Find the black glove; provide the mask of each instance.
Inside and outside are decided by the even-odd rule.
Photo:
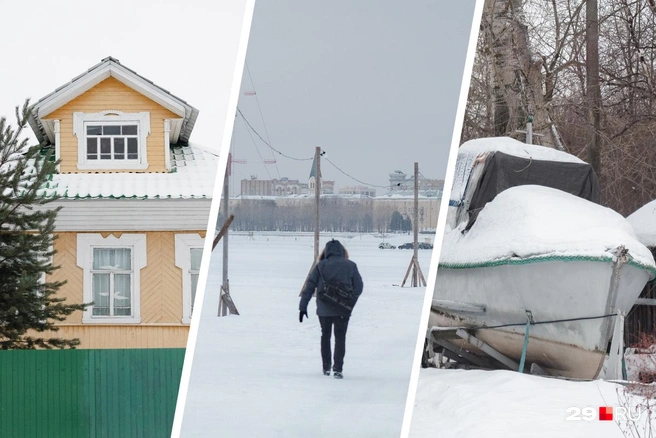
[[[299,316],[299,322],[303,323],[301,322],[303,321],[303,317],[304,315],[307,319],[308,318],[308,314],[307,311],[300,311]]]

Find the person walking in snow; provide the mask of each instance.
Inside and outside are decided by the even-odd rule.
[[[353,297],[353,306],[363,291],[363,282],[356,263],[348,259],[348,253],[342,244],[336,240],[330,240],[326,245],[319,258],[319,262],[315,266],[309,276],[301,293],[299,321],[302,323],[304,316],[308,318],[307,307],[316,289],[319,298],[325,283],[333,284],[338,283],[346,286],[350,291]],[[324,375],[329,376],[331,368],[331,359],[334,359],[332,366],[334,377],[339,379],[343,378],[343,364],[345,352],[345,339],[351,311],[329,301],[317,298],[317,313],[321,327],[321,351]],[[331,358],[331,337],[334,326],[335,344],[334,358]]]

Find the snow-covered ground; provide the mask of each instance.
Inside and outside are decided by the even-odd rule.
[[[640,411],[640,418],[635,424],[640,434],[631,431],[631,419],[623,420],[617,407],[626,407],[639,401],[634,395],[627,401],[624,386],[602,381],[581,382],[542,377],[507,371],[451,370],[425,369],[420,372],[409,437],[472,438],[514,438],[590,437],[601,438],[642,437],[651,436],[644,433],[648,414],[642,410],[630,411],[630,417],[637,418]],[[613,421],[599,421],[599,407],[615,407]],[[584,407],[593,410],[583,411]]]
[[[251,237],[246,234],[230,235],[229,274],[231,294],[241,316],[216,317],[218,292],[221,281],[221,246],[217,247],[212,258],[182,428],[182,437],[220,436],[231,437],[398,437],[400,433],[425,288],[399,288],[412,256],[412,250],[377,249],[383,239],[369,235],[322,236],[321,245],[334,236],[345,245],[352,260],[357,263],[364,281],[364,291],[354,311],[348,328],[343,381],[322,375],[319,345],[320,329],[312,300],[309,319],[300,324],[298,320],[298,296],[313,259],[312,234],[256,233]],[[432,250],[419,250],[419,261],[426,277]],[[394,246],[413,240],[410,235],[384,238]]]

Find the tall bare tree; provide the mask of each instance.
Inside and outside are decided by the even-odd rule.
[[[561,148],[561,143],[550,116],[545,91],[551,92],[553,85],[545,87],[546,81],[544,73],[544,58],[532,49],[529,34],[529,27],[522,0],[487,0],[484,6],[484,18],[482,22],[482,37],[479,46],[480,61],[485,62],[490,69],[488,82],[491,87],[491,105],[486,105],[486,110],[490,112],[488,116],[492,121],[493,135],[508,135],[517,137],[519,131],[525,128],[529,115],[533,118],[534,132],[543,139],[541,143]]]
[[[588,161],[591,165],[597,174],[600,174],[601,166],[601,96],[599,72],[599,33],[598,10],[597,0],[585,0],[586,6],[586,97],[588,117],[587,142],[586,144]]]
[[[487,136],[507,135],[524,140],[517,131],[523,128],[526,114],[534,112],[536,143],[558,147],[561,142],[564,149],[593,164],[600,177],[603,203],[626,216],[656,197],[656,150],[653,146],[656,130],[656,0],[617,0],[609,2],[574,0],[486,0],[461,140]],[[598,47],[597,72],[590,63],[594,63],[594,47]],[[588,24],[596,22],[597,36],[589,35],[593,30]]]

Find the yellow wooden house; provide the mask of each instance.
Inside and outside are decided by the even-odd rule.
[[[75,313],[59,325],[60,330],[52,336],[81,339],[81,348],[185,348],[218,162],[217,154],[188,142],[199,112],[191,105],[124,66],[116,59],[108,57],[37,102],[29,122],[38,140],[53,148],[60,165],[46,192],[46,196],[55,193],[62,197],[49,205],[62,207],[57,217],[54,264],[61,267],[52,275],[52,280],[67,280],[59,292],[69,302],[94,302],[86,311]]]

